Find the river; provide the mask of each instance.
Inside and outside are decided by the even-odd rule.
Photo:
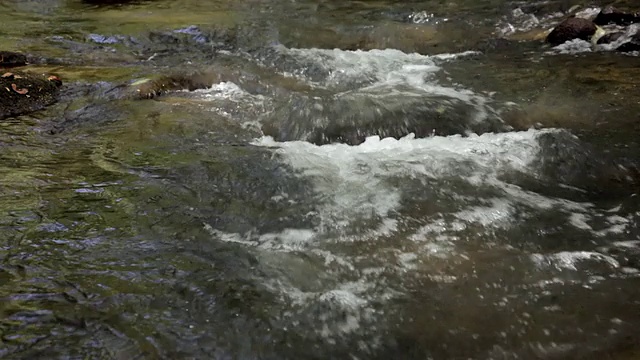
[[[57,74],[65,83],[59,102],[43,111],[0,121],[0,359],[637,359],[640,354],[640,202],[638,57],[626,54],[552,48],[534,39],[536,32],[552,26],[579,1],[528,2],[499,0],[359,1],[308,0],[226,1],[157,0],[101,5],[73,0],[8,0],[0,3],[0,49],[29,53],[33,62],[24,70]],[[125,94],[137,85],[166,75],[186,77],[186,90],[171,90],[143,100]]]

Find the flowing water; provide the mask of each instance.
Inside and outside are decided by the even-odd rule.
[[[640,218],[637,115],[640,108],[638,60],[634,55],[550,48],[528,37],[553,23],[579,1],[419,1],[144,1],[102,7],[71,0],[0,1],[1,48],[31,53],[33,64],[25,70],[58,74],[66,82],[60,102],[45,111],[0,122],[0,358],[13,359],[637,359],[640,354]],[[191,82],[206,83],[207,89],[177,90],[145,101],[126,96],[127,84],[168,74],[188,74]]]

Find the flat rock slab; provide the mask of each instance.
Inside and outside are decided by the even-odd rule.
[[[21,72],[6,72],[0,71],[0,119],[25,114],[39,110],[55,102],[58,96],[60,87],[62,83],[57,77],[47,77],[43,75],[37,75]]]

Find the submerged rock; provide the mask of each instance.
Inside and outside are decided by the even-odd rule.
[[[622,52],[629,52],[640,51],[640,33],[636,33],[626,42],[617,47],[616,50]]]
[[[611,6],[608,6],[600,11],[594,20],[595,25],[604,25],[613,24],[617,25],[624,26],[634,23],[640,22],[640,15],[636,13],[626,13]]]
[[[353,93],[345,96],[305,96],[293,95],[288,101],[277,104],[274,112],[266,117],[262,123],[262,130],[265,135],[271,136],[278,141],[290,141],[303,140],[318,145],[337,143],[356,145],[363,143],[370,136],[401,138],[412,133],[419,138],[439,135],[443,136],[474,133],[501,132],[509,129],[501,121],[492,117],[479,121],[477,107],[469,103],[451,98],[442,97],[426,98],[390,94],[384,98],[371,98],[364,94]]]
[[[26,65],[27,61],[26,55],[20,53],[5,51],[0,51],[0,67],[15,67],[22,66]]]
[[[596,32],[597,28],[593,22],[589,20],[581,18],[572,17],[565,20],[554,28],[549,34],[546,39],[547,42],[553,45],[559,45],[574,39],[579,39],[589,41]]]
[[[589,144],[582,141],[576,136],[565,130],[545,133],[538,138],[541,150],[539,158],[534,163],[539,172],[540,179],[545,179],[549,183],[563,184],[590,193],[592,199],[601,197],[605,199],[616,198],[625,198],[636,192],[640,183],[640,174],[637,161],[629,159],[620,159],[598,150]],[[549,195],[560,195],[565,196],[573,191],[564,187],[554,190],[545,186],[537,187],[531,184],[519,183],[524,187]],[[580,195],[580,191],[573,195]],[[553,190],[559,192],[554,194]]]
[[[626,34],[623,32],[609,32],[611,33],[607,33],[601,37],[597,40],[597,44],[609,44],[614,42],[618,40],[623,36]]]
[[[193,74],[177,74],[161,76],[156,78],[148,78],[139,80],[125,86],[123,94],[123,98],[150,99],[171,91],[184,90],[193,91],[199,89],[209,88],[214,83],[220,80],[219,76],[212,72],[200,72]]]
[[[6,72],[0,75],[0,119],[26,114],[35,111],[39,110],[55,102],[59,93],[59,89],[62,84],[59,78],[54,76],[46,77],[20,72]]]

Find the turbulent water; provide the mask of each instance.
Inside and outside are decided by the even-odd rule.
[[[241,2],[153,1],[106,7],[65,0],[0,3],[7,34],[0,45],[31,53],[34,71],[58,73],[66,83],[60,103],[42,112],[1,122],[0,136],[0,359],[637,359],[640,318],[640,216],[637,128],[636,57],[603,51],[569,55],[532,40],[520,42],[504,36],[524,33],[561,17],[569,8],[565,2],[383,2],[287,1]],[[177,73],[207,84],[207,89],[171,91],[153,99],[130,99],[125,90],[142,78]]]

